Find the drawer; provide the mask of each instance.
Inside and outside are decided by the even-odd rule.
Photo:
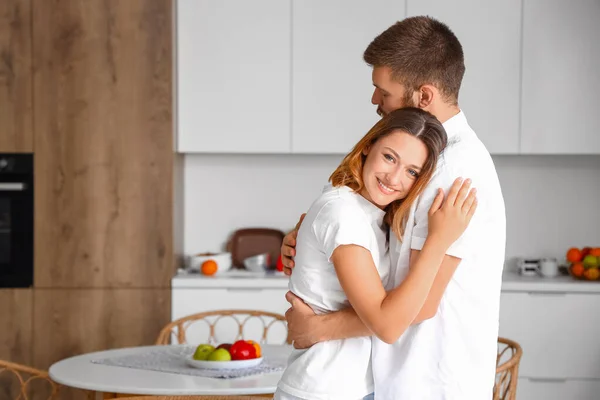
[[[600,330],[600,314],[598,310],[599,295],[594,294],[503,292],[501,296],[499,335],[516,341],[523,347],[523,355],[520,365],[519,376],[530,378],[555,378],[596,379],[600,378],[600,342],[598,334]]]
[[[238,309],[245,310],[256,310],[272,312],[284,315],[290,304],[285,299],[287,288],[276,289],[238,288],[223,288],[213,289],[191,288],[179,289],[175,287],[172,291],[172,321],[189,315],[205,311]],[[238,325],[230,316],[222,319],[215,325],[215,332],[218,342],[231,342],[235,339],[238,332]],[[209,327],[207,323],[199,322],[190,326],[187,332],[188,343],[204,343],[209,335]],[[260,320],[252,318],[244,326],[244,338],[258,340],[262,335],[264,327]],[[276,323],[269,330],[267,341],[275,344],[284,343],[287,335],[287,330],[284,323]]]
[[[522,378],[518,380],[517,389],[517,400],[596,400],[600,399],[600,380],[542,380]]]

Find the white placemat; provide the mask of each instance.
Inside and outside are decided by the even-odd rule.
[[[286,360],[279,359],[263,355],[263,361],[259,366],[237,370],[224,370],[200,369],[191,367],[186,363],[185,358],[191,356],[195,350],[195,346],[181,345],[175,345],[171,346],[164,346],[153,349],[149,349],[148,352],[115,357],[91,360],[92,363],[146,370],[205,377],[216,378],[236,378],[254,375],[283,371],[286,366]]]

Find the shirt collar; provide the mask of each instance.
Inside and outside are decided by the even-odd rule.
[[[340,191],[345,192],[351,194],[355,194],[359,203],[362,207],[365,212],[371,217],[378,220],[382,220],[385,215],[385,211],[375,205],[358,193],[353,191],[354,190],[347,186],[339,187]]]
[[[455,115],[442,124],[446,131],[448,140],[449,140],[460,134],[468,124],[464,113],[461,109],[458,114]]]

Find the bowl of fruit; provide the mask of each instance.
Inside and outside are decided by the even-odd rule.
[[[590,248],[589,246],[582,249],[576,248],[571,248],[567,251],[566,258],[569,264],[568,267],[569,274],[576,279],[592,281],[600,281],[600,247]]]
[[[197,346],[193,354],[186,357],[186,361],[189,366],[202,369],[240,369],[252,367],[259,365],[263,360],[260,345],[252,340],[238,340],[232,344],[228,343],[222,343],[216,347],[210,344],[201,344]]]

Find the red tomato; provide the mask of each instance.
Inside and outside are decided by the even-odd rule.
[[[234,343],[233,344],[230,349],[232,360],[244,360],[257,358],[256,352],[256,348],[251,344],[243,340],[239,340]]]
[[[276,269],[279,271],[283,271],[284,266],[282,262],[282,257],[280,254],[277,260],[276,267]]]

